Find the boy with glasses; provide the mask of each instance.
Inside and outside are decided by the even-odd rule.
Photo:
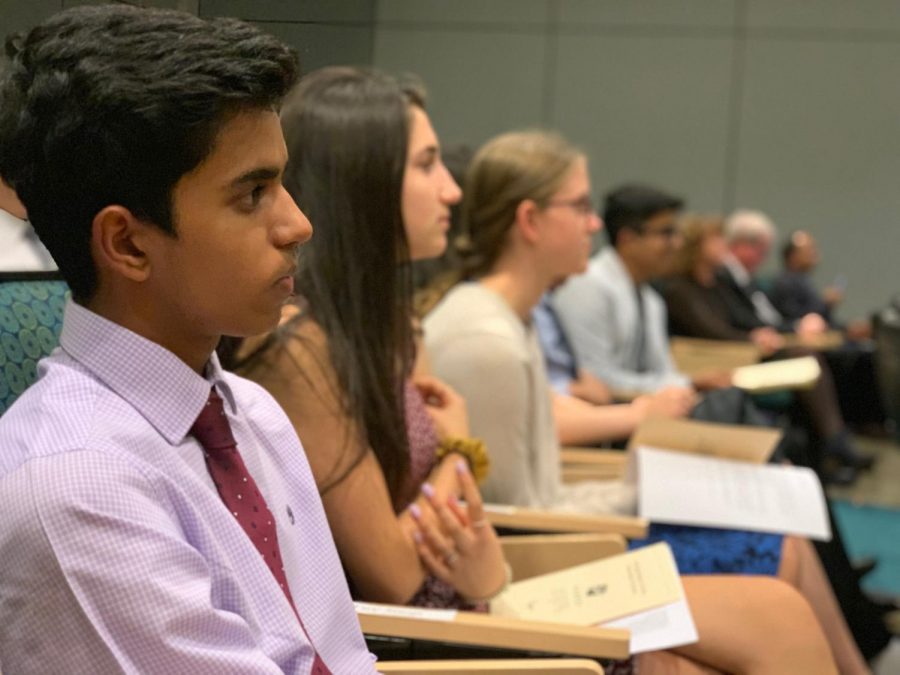
[[[683,206],[682,200],[650,186],[626,185],[609,192],[604,200],[603,219],[610,244],[592,257],[586,273],[568,280],[553,296],[553,307],[567,335],[579,365],[615,391],[637,394],[655,392],[664,388],[688,410],[696,394],[688,377],[676,370],[669,353],[665,305],[658,293],[648,283],[667,272],[680,245],[676,219]]]

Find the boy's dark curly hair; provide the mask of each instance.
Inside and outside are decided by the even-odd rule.
[[[27,33],[8,37],[6,47],[8,61],[0,78],[0,176],[16,190],[38,234],[53,256],[78,301],[85,302],[96,292],[97,277],[90,250],[92,221],[106,205],[117,204],[177,237],[177,228],[171,204],[172,189],[181,177],[202,163],[212,150],[221,126],[241,110],[276,108],[295,81],[298,69],[296,54],[277,39],[244,22],[231,19],[206,20],[181,12],[114,5],[80,7],[59,13]]]

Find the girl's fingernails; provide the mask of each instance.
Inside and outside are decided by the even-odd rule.
[[[413,537],[414,541],[418,544],[422,542],[423,538],[422,539],[422,535],[418,530],[414,530],[416,531],[413,531]]]
[[[458,459],[456,463],[456,469],[458,473],[463,474],[468,471],[468,463],[463,459]]]
[[[433,498],[435,493],[433,487],[430,483],[426,482],[421,486],[421,490],[424,495],[429,498]]]
[[[409,511],[412,517],[416,520],[420,520],[422,515],[420,507],[416,503],[412,503],[409,507]]]

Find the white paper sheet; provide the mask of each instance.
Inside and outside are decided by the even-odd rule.
[[[631,633],[630,650],[632,654],[665,649],[698,642],[698,634],[687,602],[683,599],[674,603],[626,617],[602,624],[603,627],[629,629]]]
[[[831,534],[825,499],[821,484],[813,471],[804,467],[753,465],[743,462],[675,453],[640,446],[637,450],[639,493],[639,515],[655,522],[739,529],[800,535],[824,541],[830,540]]]
[[[363,614],[416,619],[443,622],[449,622],[454,621],[457,615],[457,610],[447,609],[435,609],[362,602],[353,602],[358,614]]]

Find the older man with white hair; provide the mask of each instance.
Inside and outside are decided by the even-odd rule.
[[[726,218],[725,229],[729,252],[724,265],[717,274],[718,282],[732,291],[728,320],[734,328],[754,332],[754,341],[769,352],[776,353],[784,347],[783,333],[793,332],[802,337],[815,335],[827,329],[828,324],[820,314],[809,313],[796,320],[783,317],[753,278],[768,256],[776,237],[776,229],[772,221],[760,211],[740,210]],[[842,464],[853,469],[870,468],[874,457],[856,451],[845,427],[844,416],[860,424],[882,420],[870,355],[860,351],[834,350],[817,356],[827,368],[829,379],[835,382],[823,387],[816,398],[814,418],[828,422],[828,431],[820,430],[826,447],[823,456],[834,456]],[[783,355],[801,355],[807,351],[795,348]],[[831,476],[838,482],[837,474]]]
[[[726,219],[725,228],[729,249],[729,254],[720,273],[720,281],[732,289],[742,306],[733,308],[732,321],[736,323],[736,327],[748,330],[758,328],[761,323],[772,328],[773,332],[769,337],[772,348],[779,348],[779,338],[774,331],[795,332],[800,335],[814,335],[825,331],[828,325],[820,314],[809,313],[796,321],[786,320],[769,300],[755,279],[756,274],[769,255],[776,236],[776,227],[770,218],[761,211],[737,210]]]

